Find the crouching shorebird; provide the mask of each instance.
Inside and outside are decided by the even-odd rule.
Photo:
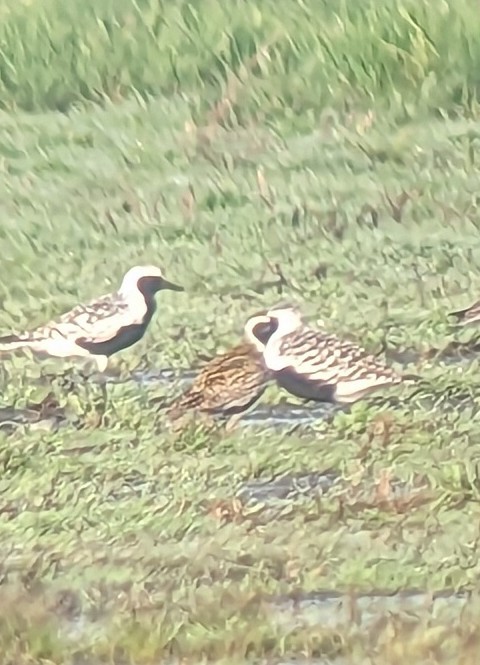
[[[169,282],[164,278],[160,269],[154,266],[135,266],[126,273],[118,291],[77,306],[57,319],[31,331],[0,337],[0,352],[13,351],[23,348],[29,348],[35,353],[64,358],[82,357],[94,360],[100,372],[105,371],[110,356],[138,342],[143,336],[156,309],[155,292],[164,289],[183,291],[183,287]]]
[[[231,430],[245,412],[257,402],[264,392],[273,375],[266,367],[263,358],[264,345],[273,330],[273,319],[262,313],[251,316],[245,325],[244,332],[245,342],[215,357],[204,366],[189,388],[172,402],[167,409],[167,417],[172,421],[178,420],[190,410],[208,417],[219,415],[228,416],[226,429]]]
[[[418,377],[400,375],[361,347],[325,331],[316,330],[306,325],[300,312],[294,305],[280,305],[271,309],[266,313],[271,320],[268,340],[265,344],[263,355],[267,368],[272,371],[277,384],[295,396],[308,400],[344,404],[352,403],[381,388],[412,380],[417,380]]]

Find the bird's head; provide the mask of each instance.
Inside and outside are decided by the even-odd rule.
[[[149,298],[153,296],[157,291],[165,289],[176,291],[184,291],[183,287],[170,282],[164,278],[161,270],[155,266],[135,266],[128,271],[124,277],[119,291],[123,294],[133,293],[136,290],[140,291],[144,297]]]
[[[276,332],[278,325],[276,320],[268,316],[266,310],[264,310],[253,315],[248,319],[244,327],[244,335],[246,340],[256,348],[256,350],[262,353],[271,336]]]
[[[276,326],[275,332],[278,332],[279,336],[283,336],[289,334],[302,327],[304,322],[302,313],[296,305],[283,302],[285,303],[280,303],[268,309],[266,315],[273,321],[272,325]]]

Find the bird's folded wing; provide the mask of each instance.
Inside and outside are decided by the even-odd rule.
[[[110,296],[106,296],[90,303],[78,305],[55,321],[51,322],[44,327],[44,331],[51,330],[53,335],[60,335],[71,338],[76,338],[91,342],[99,342],[111,340],[122,327],[136,323],[128,315],[128,306],[124,301],[115,299]]]
[[[195,387],[202,392],[207,400],[215,400],[227,390],[232,379],[242,368],[238,365],[242,361],[237,357],[232,357],[227,354],[223,354],[216,357],[204,366],[194,383]]]
[[[125,319],[124,314],[117,312],[111,312],[110,315],[88,321],[82,321],[76,327],[76,339],[77,343],[81,342],[86,343],[98,343],[107,342],[115,338],[123,328],[127,327],[135,323]],[[68,325],[75,326],[72,323]]]
[[[297,373],[304,376],[310,380],[327,383],[345,379],[354,379],[368,374],[389,371],[389,368],[380,363],[377,359],[362,348],[353,343],[339,339],[335,336],[313,331],[297,336],[293,335],[288,339],[284,339],[278,351],[281,355],[291,360],[290,367]]]
[[[82,326],[87,327],[99,319],[108,318],[118,312],[124,312],[128,310],[128,306],[123,300],[114,297],[109,294],[98,299],[89,302],[85,304],[80,304],[67,312],[57,319],[57,323],[72,323],[80,327]]]
[[[253,391],[266,380],[267,371],[263,368],[260,359],[250,347],[238,347],[228,352],[216,357],[206,366],[197,379],[198,384],[208,400],[217,401],[228,401],[229,397],[240,395]]]

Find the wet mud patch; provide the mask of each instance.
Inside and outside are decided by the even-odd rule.
[[[355,481],[345,478],[339,472],[332,471],[286,474],[270,479],[254,479],[246,481],[237,489],[236,496],[242,503],[258,503],[267,504],[282,501],[290,502],[305,498],[318,498],[331,495],[338,501],[338,509],[342,512],[347,509],[351,514],[371,509],[375,509],[400,513],[420,506],[433,500],[435,495],[426,479],[419,475],[408,482],[396,478],[387,470],[380,473],[377,478],[367,474]]]

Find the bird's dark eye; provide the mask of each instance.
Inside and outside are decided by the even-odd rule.
[[[278,328],[278,321],[272,318],[265,322],[260,322],[255,325],[252,329],[252,333],[255,338],[262,344],[266,344]]]
[[[137,282],[137,286],[140,292],[144,295],[148,295],[153,294],[157,291],[161,289],[163,281],[161,277],[153,276],[146,276],[140,278]]]

